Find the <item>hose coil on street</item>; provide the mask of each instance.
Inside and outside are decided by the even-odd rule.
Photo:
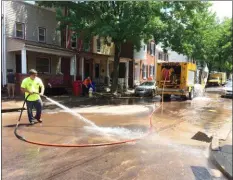
[[[140,140],[144,138],[150,134],[151,134],[153,127],[152,123],[152,119],[153,115],[157,109],[159,109],[161,106],[158,108],[154,108],[153,112],[150,114],[149,119],[149,129],[145,136],[141,137],[142,138],[129,139],[121,141],[112,142],[108,143],[104,143],[88,144],[59,144],[47,143],[34,141],[27,139],[24,137],[18,134],[17,130],[18,130],[24,108],[25,104],[27,100],[30,95],[30,93],[25,99],[21,110],[20,113],[17,124],[16,125],[14,131],[15,136],[19,139],[25,142],[32,144],[44,146],[59,147],[91,147],[104,146],[117,145],[126,143],[133,142]],[[47,99],[47,96],[43,95],[40,95],[43,97]]]

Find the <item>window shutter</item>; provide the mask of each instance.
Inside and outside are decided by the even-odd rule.
[[[153,51],[152,49],[153,47],[152,43],[150,43],[150,55],[152,55]]]
[[[150,43],[148,43],[147,46],[147,52],[150,52]]]

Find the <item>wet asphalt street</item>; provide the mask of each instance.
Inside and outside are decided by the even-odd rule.
[[[46,147],[29,144],[17,139],[14,135],[13,131],[20,112],[2,113],[2,179],[6,180],[59,179],[100,180],[98,179],[111,180],[188,180],[197,180],[226,179],[212,162],[209,156],[209,147],[212,135],[223,125],[232,121],[232,100],[220,98],[218,94],[208,94],[204,97],[198,97],[190,101],[181,101],[175,98],[168,102],[164,102],[163,107],[158,109],[160,103],[158,97],[151,100],[140,99],[136,100],[96,100],[92,102],[83,103],[78,107],[93,107],[106,105],[116,107],[128,104],[130,105],[139,104],[148,107],[148,111],[131,114],[127,114],[91,113],[91,108],[88,113],[83,113],[84,117],[91,120],[104,131],[97,131],[67,112],[61,112],[57,110],[46,110],[43,116],[43,124],[36,124],[30,127],[27,121],[26,112],[23,113],[19,134],[30,140],[48,143],[64,144],[113,142],[126,139],[130,139],[143,136],[149,129],[149,115],[154,104],[158,108],[153,116],[153,133],[141,140],[135,143],[103,147],[75,148],[70,148]]]

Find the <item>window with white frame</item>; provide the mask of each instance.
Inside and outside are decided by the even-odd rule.
[[[100,38],[98,38],[96,39],[97,47],[97,52],[101,52],[101,43]]]
[[[41,42],[45,42],[46,38],[46,29],[41,27],[39,27],[38,30],[39,34],[38,37],[38,41]]]
[[[25,24],[23,23],[19,23],[17,22],[15,26],[16,27],[15,30],[15,35],[17,38],[21,38],[24,39],[25,29]]]
[[[158,55],[159,56],[158,59],[161,60],[162,60],[162,53],[160,51]]]
[[[152,42],[150,44],[150,55],[154,56],[155,54],[155,44],[156,43]]]
[[[36,60],[36,70],[39,72],[44,73],[48,73],[52,72],[50,70],[50,59],[46,57],[37,57]]]
[[[146,68],[144,64],[142,66],[142,78],[145,79],[146,79]]]
[[[143,79],[147,79],[148,75],[148,65],[144,65],[143,63],[142,68],[142,77]]]
[[[154,66],[150,65],[150,76],[153,76],[154,74]]]
[[[145,53],[146,51],[146,45],[143,45],[143,49]]]
[[[167,61],[167,57],[165,53],[164,56],[164,61]]]
[[[77,35],[74,33],[72,33],[71,40],[71,47],[73,48],[77,48]]]

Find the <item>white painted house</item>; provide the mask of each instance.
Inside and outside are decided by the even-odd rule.
[[[143,81],[148,79],[149,78],[156,79],[156,73],[157,63],[164,62],[168,61],[168,54],[164,52],[161,46],[163,45],[159,44],[157,45],[153,42],[155,41],[152,41],[147,44],[145,44],[142,40],[141,45],[141,49],[138,51],[134,50],[135,70],[134,84],[138,84]]]
[[[168,61],[171,62],[188,62],[188,57],[182,54],[178,54],[177,52],[169,50],[168,53]]]
[[[134,51],[134,61],[135,59],[134,69],[135,73],[134,74],[134,84],[136,85],[140,84],[141,78],[140,79],[141,75],[141,71],[142,65],[140,64],[144,63],[142,64],[146,63],[147,57],[147,44],[145,44],[142,40],[141,45],[141,47],[139,51],[138,52],[135,48]],[[144,67],[145,69],[145,66]]]

